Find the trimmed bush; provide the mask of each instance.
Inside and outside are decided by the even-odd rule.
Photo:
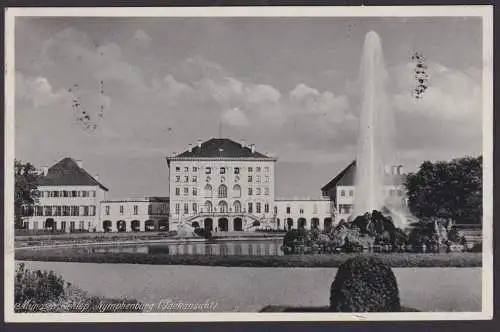
[[[335,278],[331,286],[330,295],[330,311],[339,312],[399,312],[401,309],[397,282],[390,266],[385,262],[378,258],[371,256],[358,256],[348,260],[340,266]]]

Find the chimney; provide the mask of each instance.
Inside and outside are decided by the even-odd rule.
[[[81,160],[76,160],[76,162],[79,168],[83,168],[83,161]]]
[[[255,144],[251,144],[251,150],[252,154],[255,153]]]
[[[99,174],[95,174],[94,179],[97,181],[101,180],[99,178]]]
[[[246,147],[246,143],[245,140],[241,140],[241,147],[244,148]]]
[[[197,144],[198,144],[198,148],[201,148],[202,143],[201,139],[198,139]]]
[[[192,144],[188,144],[188,152],[192,152]]]
[[[42,175],[45,176],[47,175],[49,167],[47,166],[43,166],[42,169]]]
[[[392,166],[392,172],[393,176],[395,174],[397,174],[397,166]]]
[[[403,165],[398,165],[397,170],[398,168],[398,174],[400,175],[404,174],[403,171],[404,173]]]

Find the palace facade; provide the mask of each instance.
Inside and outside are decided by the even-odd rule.
[[[181,225],[198,226],[215,231],[252,231],[258,229],[281,229],[304,228],[329,229],[335,224],[350,217],[355,194],[354,179],[356,163],[352,162],[326,185],[321,190],[321,196],[314,198],[276,198],[275,167],[277,158],[257,151],[255,146],[223,138],[214,138],[204,142],[199,141],[194,145],[189,145],[185,152],[166,157],[169,175],[169,197],[147,197],[142,199],[106,200],[108,189],[100,183],[97,176],[92,176],[83,169],[82,163],[70,158],[65,158],[51,167],[41,170],[38,188],[40,200],[33,209],[28,209],[23,219],[26,229],[50,228],[67,232],[83,231],[98,232],[161,231],[175,230]],[[392,179],[386,189],[395,202],[406,202],[403,183],[404,175],[400,166],[395,166],[388,178]]]

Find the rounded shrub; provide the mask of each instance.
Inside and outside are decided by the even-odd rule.
[[[330,295],[330,311],[337,312],[396,312],[401,311],[399,293],[396,279],[392,271],[391,267],[380,259],[372,256],[365,256],[361,255],[350,259],[341,265],[331,286]]]

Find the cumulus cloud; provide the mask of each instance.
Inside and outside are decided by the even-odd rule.
[[[37,77],[25,77],[21,72],[16,72],[16,99],[32,102],[35,107],[43,107],[58,103],[59,102],[65,102],[69,100],[69,94],[62,90],[54,92],[52,87],[47,78],[39,76]]]

